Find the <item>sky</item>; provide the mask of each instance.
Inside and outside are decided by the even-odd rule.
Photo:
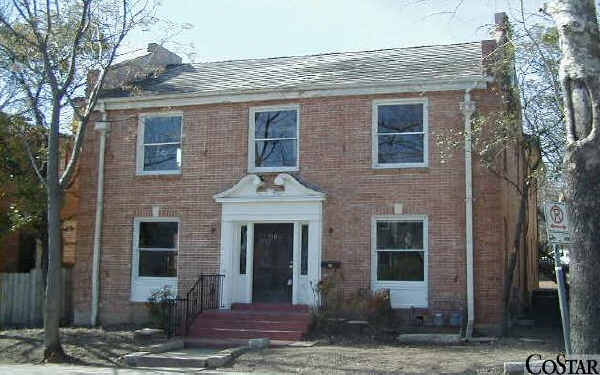
[[[494,22],[494,12],[505,11],[512,18],[519,17],[520,1],[516,0],[163,0],[157,12],[159,18],[168,20],[180,26],[167,25],[163,22],[149,31],[137,31],[129,35],[125,44],[125,49],[142,54],[148,42],[156,42],[167,37],[166,47],[181,55],[186,62],[197,62],[299,55],[392,48],[423,45],[458,43],[489,39],[489,25]],[[543,5],[544,0],[523,0],[528,12],[534,12]]]

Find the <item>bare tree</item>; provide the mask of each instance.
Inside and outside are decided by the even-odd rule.
[[[59,331],[61,285],[60,280],[61,252],[60,211],[64,190],[70,186],[81,149],[85,133],[107,71],[113,63],[123,39],[133,28],[153,22],[154,4],[150,0],[1,0],[0,5],[0,72],[12,81],[14,97],[20,99],[4,110],[26,114],[32,121],[34,126],[47,128],[47,159],[45,180],[40,177],[47,193],[48,250],[48,269],[46,286],[44,323],[45,335],[44,342],[45,346],[44,357],[46,361],[62,361],[66,357],[60,344]],[[59,177],[59,136],[61,121],[70,113],[79,124],[70,159],[63,173]],[[98,70],[97,80],[86,90],[86,78],[90,70]],[[39,177],[41,166],[31,157],[33,167]],[[84,105],[78,98],[85,95]]]

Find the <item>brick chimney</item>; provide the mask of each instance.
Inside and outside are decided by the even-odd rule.
[[[504,12],[499,12],[494,14],[494,21],[493,35],[494,39],[488,40],[484,40],[481,42],[482,46],[482,50],[483,64],[488,74],[493,74],[494,70],[494,65],[503,58],[505,45],[508,41],[508,36],[509,20],[507,14]]]
[[[153,75],[157,76],[165,70],[170,65],[177,65],[182,64],[182,58],[176,54],[156,43],[149,43],[147,47],[148,54],[119,63],[114,65],[107,71],[102,88],[105,89],[123,88],[129,83],[147,78]],[[94,83],[98,76],[98,71],[90,71],[88,74],[88,88]]]
[[[502,45],[507,42],[507,35],[509,23],[508,22],[508,15],[504,12],[495,13],[495,28],[494,37],[498,45]]]

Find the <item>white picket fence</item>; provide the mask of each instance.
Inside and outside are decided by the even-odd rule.
[[[33,269],[28,273],[0,273],[0,327],[35,327],[42,326],[43,322],[43,302],[44,296],[42,274],[41,270],[37,269]],[[62,314],[64,320],[70,321],[69,317],[71,312],[71,284],[70,280],[71,274],[69,269],[62,269],[62,276],[63,292],[61,298]]]

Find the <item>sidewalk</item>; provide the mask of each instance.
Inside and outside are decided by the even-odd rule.
[[[213,375],[239,375],[250,374],[245,372],[226,372],[210,370],[198,369],[170,368],[126,368],[104,367],[94,367],[52,364],[42,365],[0,364],[0,374],[21,375],[74,375],[78,374],[109,375],[171,375],[190,374]],[[260,374],[253,372],[252,375]]]

